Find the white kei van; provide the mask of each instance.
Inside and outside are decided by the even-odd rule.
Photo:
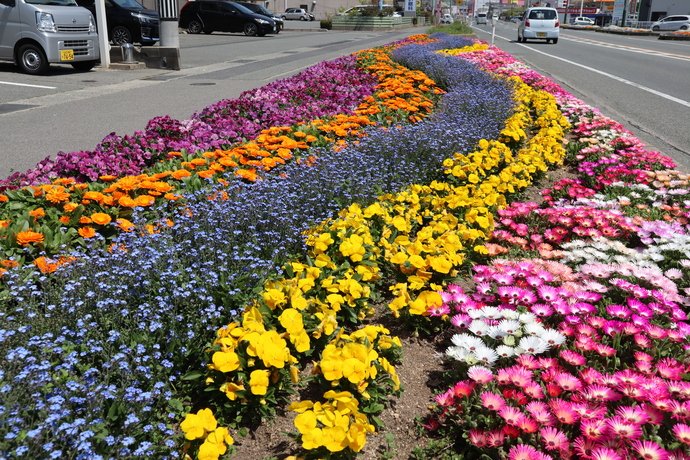
[[[476,24],[487,24],[487,13],[483,12],[479,12],[481,13],[477,13],[476,18]]]
[[[76,0],[0,0],[0,60],[13,61],[25,72],[31,74],[45,73],[51,63],[71,64],[76,70],[87,71],[93,68],[99,61],[99,43],[95,20],[88,10],[77,5]]]

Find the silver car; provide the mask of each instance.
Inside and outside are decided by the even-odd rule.
[[[300,8],[288,8],[285,12],[281,14],[282,20],[293,20],[312,21],[315,19],[314,15],[310,13],[304,9]]]
[[[527,9],[518,28],[518,33],[517,42],[525,42],[529,39],[537,39],[556,44],[558,42],[560,26],[558,15],[558,11],[554,8],[542,7],[532,7]]]
[[[690,30],[690,15],[675,15],[666,17],[656,22],[651,25],[651,29],[654,31],[665,31],[686,30]]]

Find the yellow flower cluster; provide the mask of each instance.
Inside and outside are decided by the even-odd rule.
[[[440,50],[436,52],[440,54],[444,54],[452,56],[479,51],[484,51],[490,48],[488,44],[475,43],[475,44],[461,48],[457,49],[450,49]]]
[[[193,440],[202,439],[204,440],[199,449],[198,460],[216,460],[227,451],[227,446],[232,445],[234,440],[226,428],[217,426],[217,422],[210,409],[202,409],[195,414],[187,414],[180,426],[187,440]]]
[[[311,450],[324,447],[331,452],[340,452],[347,448],[359,453],[366,443],[366,434],[375,432],[374,426],[369,423],[365,414],[359,412],[359,401],[348,391],[338,392],[329,390],[322,396],[328,401],[324,403],[308,401],[303,401],[291,404],[287,409],[299,413],[295,419],[294,423],[301,435],[303,449]]]
[[[388,349],[394,346],[401,347],[402,345],[399,338],[386,335],[390,332],[382,326],[369,325],[351,334],[338,334],[325,348],[322,353],[322,358],[313,372],[320,372],[327,381],[331,382],[331,386],[338,386],[340,379],[345,379],[355,386],[357,391],[367,400],[369,396],[366,391],[370,381],[376,378],[380,367],[389,375],[393,385],[393,390],[397,391],[400,387],[400,381],[394,368],[385,357],[380,356],[375,348]]]
[[[262,397],[267,394],[270,380],[278,381],[278,370],[283,369],[288,365],[296,364],[297,360],[291,353],[283,336],[273,329],[266,329],[260,311],[256,308],[249,308],[244,312],[241,323],[234,322],[225,327],[218,330],[214,344],[217,350],[212,354],[211,361],[208,365],[209,369],[226,374],[226,380],[217,388],[225,394],[229,400],[234,401],[239,397],[244,403],[250,395]],[[297,330],[297,321],[291,325],[293,332]],[[249,385],[249,393],[247,393],[245,384]],[[215,383],[212,378],[206,383]],[[303,331],[301,324],[299,328]]]

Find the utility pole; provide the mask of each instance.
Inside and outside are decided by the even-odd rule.
[[[628,0],[624,0],[624,3],[622,15],[622,27],[626,27],[627,14]]]

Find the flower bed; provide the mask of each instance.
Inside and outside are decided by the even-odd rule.
[[[139,231],[120,234],[108,252],[88,251],[64,255],[72,260],[49,276],[28,266],[10,267],[3,276],[6,328],[2,332],[3,455],[34,458],[67,456],[172,458],[183,453],[209,460],[231,452],[233,430],[258,418],[265,421],[285,402],[297,381],[314,386],[314,397],[294,402],[296,443],[304,458],[350,458],[366,444],[367,434],[381,428],[376,416],[400,389],[396,368],[401,343],[384,328],[367,322],[375,303],[385,303],[391,315],[420,332],[442,329],[453,333],[448,352],[452,388],[437,397],[438,406],[426,427],[453,442],[447,450],[473,458],[506,455],[510,458],[627,458],[635,452],[643,458],[682,457],[678,445],[690,442],[684,418],[687,389],[683,382],[688,278],[684,246],[688,232],[687,177],[674,171],[671,160],[645,149],[633,135],[501,51],[480,43],[438,35],[436,41],[421,37],[362,55],[359,63],[392,84],[365,101],[368,118],[348,118],[325,133],[343,130],[342,140],[329,149],[327,140],[278,168],[263,164],[252,176],[220,172],[188,157],[186,171],[199,182],[184,181],[184,199],[148,212],[133,211],[131,220]],[[544,205],[514,203],[520,192],[564,160],[578,169],[580,179],[558,182],[544,193]],[[454,284],[472,266],[477,288],[463,290]],[[316,137],[319,121],[289,129]],[[447,92],[439,102],[421,96],[439,94],[436,84]],[[563,149],[564,129],[575,139]],[[314,361],[310,378],[304,371]]]

